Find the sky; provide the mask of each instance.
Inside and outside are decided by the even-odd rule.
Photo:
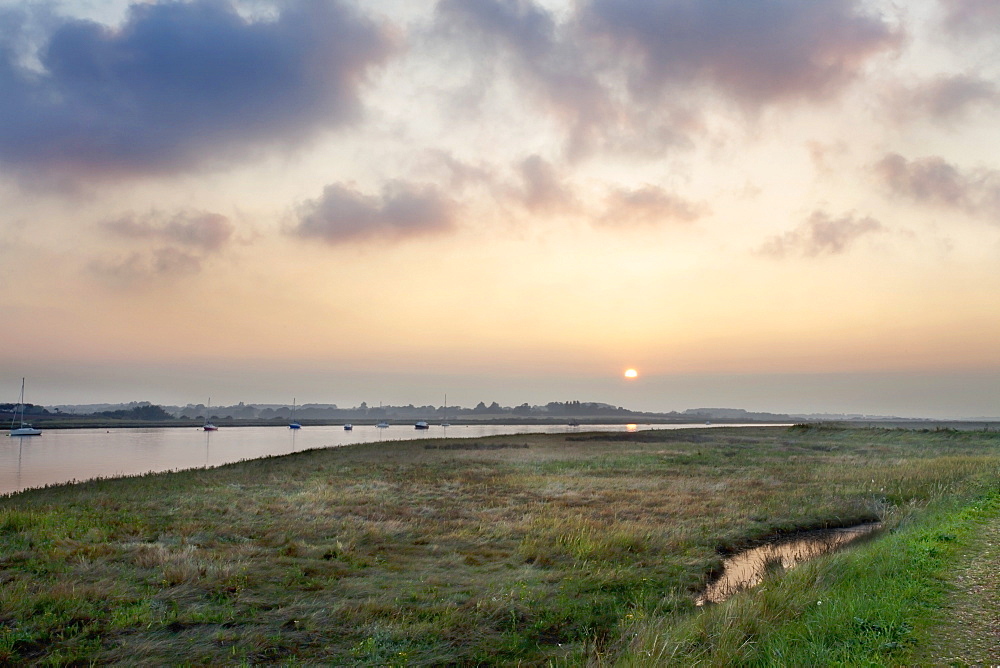
[[[841,412],[940,418],[1000,415],[1000,4],[990,0],[370,0],[0,1],[0,310],[3,314],[0,383],[13,402],[27,377],[26,401],[42,404],[148,401],[167,404],[297,403],[457,405],[598,401],[651,412],[725,406],[775,412]]]

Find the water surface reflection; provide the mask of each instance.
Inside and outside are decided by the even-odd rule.
[[[775,574],[793,567],[802,562],[837,550],[881,528],[881,523],[870,523],[852,527],[808,532],[795,537],[741,552],[725,560],[723,574],[707,588],[705,592],[695,601],[697,605],[722,602],[740,591],[757,586],[769,572]]]
[[[486,436],[532,433],[565,433],[580,431],[631,431],[633,426],[619,425],[588,425],[571,428],[565,425],[458,425],[446,427],[433,425],[427,430],[415,430],[412,425],[396,425],[382,429],[369,425],[358,425],[348,432],[341,425],[313,426],[294,431],[283,427],[224,427],[214,433],[186,427],[162,428],[85,429],[47,430],[40,436],[24,437],[6,437],[0,441],[0,495],[28,488],[89,479],[204,467],[212,467],[237,461],[291,453],[308,449],[363,443],[450,437],[482,438]],[[640,425],[636,429],[678,429],[700,427],[704,425]]]

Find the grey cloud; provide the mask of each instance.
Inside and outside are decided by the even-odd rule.
[[[129,286],[141,285],[155,279],[172,278],[200,273],[202,266],[202,258],[194,253],[172,247],[164,247],[145,252],[134,251],[125,256],[112,259],[98,259],[91,262],[89,266],[92,273],[110,281]]]
[[[896,95],[893,104],[897,111],[897,115],[903,117],[921,116],[925,115],[937,120],[952,120],[958,118],[971,109],[977,106],[989,106],[994,107],[1000,104],[1000,89],[991,81],[967,74],[941,76],[923,83],[911,89],[902,91]]]
[[[102,277],[128,284],[141,283],[150,279],[175,277],[199,273],[210,255],[220,253],[233,237],[234,225],[224,215],[208,212],[186,211],[169,214],[158,212],[142,215],[130,214],[103,223],[102,227],[120,240],[145,247],[115,258],[99,258],[90,263],[90,271]]]
[[[158,275],[196,273],[201,270],[201,258],[179,249],[169,247],[155,250],[152,255],[152,272]]]
[[[703,131],[700,93],[710,89],[752,111],[769,104],[828,97],[862,74],[864,65],[877,54],[897,47],[902,37],[879,18],[864,14],[857,0],[763,0],[755,3],[725,0],[579,0],[565,15],[551,12],[530,0],[439,0],[436,20],[444,33],[469,45],[470,49],[493,68],[501,62],[520,85],[533,92],[542,109],[560,121],[567,132],[568,156],[578,157],[603,147],[650,153],[690,145],[692,136]],[[492,69],[484,68],[483,75],[496,76]]]
[[[37,67],[26,66],[22,34],[0,33],[0,140],[0,160],[17,168],[40,171],[64,171],[83,176],[104,173],[159,172],[234,159],[255,148],[270,144],[295,145],[323,129],[348,123],[359,114],[359,87],[368,71],[384,60],[394,47],[387,30],[337,0],[293,0],[280,4],[273,19],[245,20],[227,0],[191,0],[132,4],[123,24],[115,27],[64,17],[57,20],[37,51]]]
[[[449,152],[440,150],[430,150],[425,153],[421,166],[428,171],[437,171],[448,184],[449,188],[455,191],[461,191],[468,187],[494,184],[495,176],[489,166],[481,164],[470,164],[458,159]]]
[[[808,257],[843,254],[860,237],[885,230],[882,224],[873,218],[867,216],[859,218],[852,213],[835,219],[823,211],[814,211],[808,219],[795,229],[770,239],[758,250],[759,254],[780,259],[790,255],[798,255]]]
[[[557,21],[556,16],[531,0],[440,0],[437,5],[438,30],[453,39],[466,42],[482,63],[484,75],[491,76],[498,61],[505,65],[518,83],[532,93],[544,111],[558,118],[569,131],[571,153],[582,154],[600,138],[617,114],[612,100],[596,75],[598,68],[592,53],[573,33],[573,24]]]
[[[606,213],[598,219],[599,224],[612,225],[656,224],[673,221],[688,222],[696,220],[709,212],[706,205],[689,201],[651,185],[647,185],[637,189],[616,189],[608,197]]]
[[[572,209],[575,205],[574,198],[569,188],[564,185],[556,169],[548,162],[539,156],[533,155],[521,162],[517,168],[523,180],[524,187],[521,193],[521,202],[531,211],[550,211]]]
[[[368,195],[341,184],[328,184],[319,198],[305,202],[297,210],[298,221],[291,233],[306,239],[316,238],[332,244],[362,241],[377,238],[397,239],[444,232],[454,226],[455,204],[433,188],[400,182],[393,182],[386,186],[379,196]]]
[[[455,26],[464,31],[472,31],[477,39],[487,38],[495,45],[509,47],[513,53],[528,60],[536,60],[547,57],[555,48],[556,23],[554,17],[545,9],[537,5],[531,0],[440,0],[435,8],[438,14],[454,22]]]
[[[950,32],[963,35],[995,34],[1000,23],[1000,5],[994,0],[942,0],[945,12],[945,18],[944,25]]]
[[[824,0],[804,3],[800,0],[759,0],[751,3],[728,0],[590,0],[584,3],[581,20],[588,30],[610,44],[634,66],[629,75],[633,93],[638,98],[661,95],[666,90],[700,83],[709,85],[747,105],[756,106],[796,98],[824,98],[860,75],[864,63],[877,53],[896,47],[901,37],[879,18],[861,13],[861,3],[850,0]]]
[[[903,195],[915,200],[965,208],[970,204],[969,196],[971,183],[952,165],[941,158],[936,156],[910,161],[898,154],[887,155],[875,165],[875,172],[893,193]]]
[[[205,251],[218,251],[227,244],[234,232],[234,225],[224,215],[208,212],[181,212],[170,215],[155,213],[144,216],[130,215],[104,223],[105,227],[120,236],[133,239],[147,239],[177,244]]]
[[[919,202],[952,208],[971,214],[987,216],[995,222],[1000,221],[1000,171],[983,168],[963,171],[938,156],[909,160],[900,155],[892,153],[887,155],[875,165],[874,172],[891,193]]]
[[[535,153],[511,164],[508,170],[488,163],[470,164],[463,162],[446,152],[433,151],[427,153],[424,165],[428,172],[441,174],[441,181],[449,183],[449,191],[463,196],[471,187],[494,199],[498,206],[505,209],[511,205],[522,208],[532,213],[552,213],[577,211],[580,205],[571,184],[567,182],[564,172],[549,160]]]

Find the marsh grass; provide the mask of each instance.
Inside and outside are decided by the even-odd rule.
[[[636,630],[623,665],[713,665],[861,665],[888,666],[921,664],[922,651],[938,626],[942,600],[947,591],[951,561],[962,542],[970,539],[983,518],[995,518],[1000,510],[1000,490],[994,489],[973,500],[946,499],[929,512],[911,517],[896,530],[858,547],[812,561],[716,606],[708,607],[701,615],[657,620]]]
[[[696,611],[693,598],[719,570],[725,553],[801,530],[884,520],[894,535],[918,530],[935,504],[979,495],[999,471],[1000,434],[978,432],[931,432],[803,427],[531,436],[493,439],[393,442],[305,452],[204,470],[97,481],[30,491],[0,501],[0,662],[202,664],[257,663],[363,665],[504,664],[540,665],[637,664],[778,660],[787,646],[760,653],[761,639],[778,627],[791,629],[787,645],[807,644],[815,657],[843,657],[858,649],[848,638],[871,638],[898,653],[920,638],[919,624],[866,606],[858,568],[839,556],[770,575],[762,587],[722,605]],[[834,637],[807,621],[819,614],[847,625]],[[831,610],[817,604],[817,590],[845,587]],[[865,566],[871,570],[897,559],[898,545]],[[902,599],[916,602],[919,586]]]

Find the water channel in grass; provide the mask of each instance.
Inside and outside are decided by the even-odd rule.
[[[722,575],[710,585],[696,601],[699,606],[709,603],[719,603],[739,592],[757,585],[769,574],[777,574],[808,560],[840,549],[870,535],[882,527],[881,523],[874,522],[844,528],[810,531],[741,552],[725,560]]]

